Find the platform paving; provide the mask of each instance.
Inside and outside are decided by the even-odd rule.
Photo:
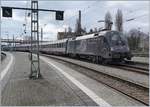
[[[1,103],[2,106],[96,106],[97,104],[88,96],[81,90],[65,77],[57,72],[53,71],[55,70],[51,68],[45,62],[41,61],[41,73],[43,77],[42,79],[35,80],[31,80],[28,78],[30,71],[30,63],[28,59],[27,54],[23,53],[11,53],[14,55],[15,59],[14,71],[11,73],[10,77],[5,76],[8,78],[8,81],[1,93],[2,96]]]

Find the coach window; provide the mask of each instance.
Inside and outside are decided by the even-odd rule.
[[[63,43],[61,43],[61,49],[63,47]]]
[[[63,47],[63,43],[61,43],[61,49]]]
[[[64,46],[65,48],[65,44],[64,42]]]
[[[62,42],[61,44],[61,49],[62,47]]]
[[[60,49],[62,45],[60,42]]]
[[[60,49],[62,45],[60,42]]]

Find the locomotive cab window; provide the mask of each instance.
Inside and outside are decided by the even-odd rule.
[[[125,37],[121,37],[124,36],[126,36],[121,33],[115,32],[110,32],[107,34],[107,38],[109,42],[112,46],[117,45],[115,46],[120,45],[125,45]]]

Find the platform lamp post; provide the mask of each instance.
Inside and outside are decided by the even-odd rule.
[[[16,52],[16,43],[17,43],[17,39],[19,36],[14,37],[14,50]],[[14,36],[14,35],[13,35]],[[20,37],[21,37],[21,36]]]
[[[7,43],[8,49],[10,52],[9,41],[9,35],[8,31],[6,32],[5,32],[7,36]]]

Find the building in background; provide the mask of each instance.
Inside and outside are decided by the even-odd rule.
[[[75,33],[73,32],[58,32],[57,35],[57,39],[60,40],[62,39],[75,37]]]

